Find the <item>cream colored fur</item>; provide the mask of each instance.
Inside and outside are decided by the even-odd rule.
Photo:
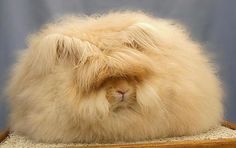
[[[93,143],[97,142],[101,143],[123,141],[138,141],[170,136],[191,135],[206,131],[218,125],[222,119],[223,113],[221,84],[216,76],[214,67],[202,50],[199,44],[192,41],[182,27],[171,21],[152,17],[140,12],[116,12],[105,15],[88,17],[67,17],[46,26],[38,33],[31,36],[26,49],[13,69],[7,90],[11,109],[10,116],[10,123],[11,131],[27,136],[37,141],[50,142],[61,142],[65,143],[74,142]],[[110,110],[110,105],[106,97],[106,90],[102,87],[103,81],[114,78],[130,77],[137,79],[136,90],[136,111],[126,108],[117,112]]]

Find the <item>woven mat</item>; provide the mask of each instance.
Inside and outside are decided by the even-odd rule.
[[[220,126],[216,128],[209,131],[205,133],[199,134],[200,135],[189,136],[175,137],[158,139],[150,141],[142,141],[134,143],[136,144],[143,143],[141,144],[150,143],[164,142],[175,141],[194,140],[208,140],[212,139],[231,138],[236,138],[236,130],[233,130],[223,126]],[[37,143],[28,139],[27,139],[24,137],[13,134],[9,134],[11,135],[4,141],[0,144],[0,148],[32,148],[30,147],[39,148],[52,148],[59,147],[78,146],[84,147],[89,146],[103,146],[104,144],[103,145],[99,144],[63,144],[59,143],[57,144],[53,144]],[[125,144],[121,142],[119,143],[116,144]],[[127,144],[129,143],[124,143]]]

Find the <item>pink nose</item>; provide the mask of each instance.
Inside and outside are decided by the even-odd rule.
[[[127,91],[117,90],[117,94],[118,93],[122,95],[124,95],[126,92]]]

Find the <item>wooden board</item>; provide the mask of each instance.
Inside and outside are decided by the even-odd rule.
[[[1,132],[0,133],[0,143],[8,137],[9,133],[9,129],[7,129]]]
[[[185,141],[161,142],[153,143],[147,144],[149,143],[141,144],[123,144],[115,145],[93,146],[89,146],[89,148],[100,148],[98,147],[105,148],[142,148],[151,148],[155,147],[164,148],[164,147],[169,148],[198,148],[205,147],[224,148],[236,148],[236,138],[228,138],[224,139],[208,140],[189,140]],[[231,122],[225,121],[221,123],[224,126],[231,129],[236,130],[236,124]],[[6,131],[0,132],[0,142],[2,142],[9,134],[9,130],[4,130]],[[70,146],[66,148],[81,148],[78,146]]]

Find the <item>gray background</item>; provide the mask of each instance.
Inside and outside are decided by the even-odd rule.
[[[25,43],[25,39],[29,33],[37,32],[41,25],[65,14],[78,13],[90,14],[99,12],[105,12],[109,10],[125,9],[138,10],[142,10],[161,17],[168,18],[173,18],[180,21],[185,24],[192,34],[193,39],[199,41],[207,47],[210,52],[216,55],[215,62],[217,62],[220,68],[219,74],[225,84],[227,95],[225,103],[225,107],[226,113],[225,118],[232,121],[236,122],[236,90],[236,81],[235,77],[236,73],[236,60],[235,56],[236,52],[236,0],[128,0],[48,0],[1,0],[0,3],[0,70],[1,68],[0,77],[0,129],[6,127],[6,120],[8,109],[7,105],[4,100],[6,99],[3,93],[3,89],[5,85],[6,79],[9,72],[9,68],[15,60],[16,52],[26,47]]]

